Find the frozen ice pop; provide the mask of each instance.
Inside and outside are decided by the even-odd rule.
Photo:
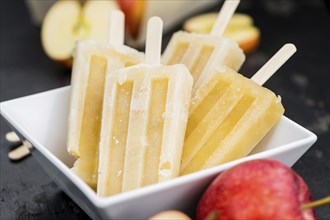
[[[184,32],[180,31],[174,34],[163,54],[162,63],[169,65],[180,63],[185,65],[189,70],[194,80],[194,82],[192,94],[194,95],[195,91],[209,78],[213,69],[220,64],[225,65],[236,71],[238,71],[245,59],[245,56],[242,50],[236,42],[228,38],[225,38],[221,36],[239,3],[239,0],[226,0],[220,11],[217,19],[210,35]]]
[[[179,175],[185,129],[187,122],[193,80],[187,68],[181,64],[168,66],[160,64],[160,49],[162,33],[162,22],[160,18],[154,17],[149,20],[147,32],[146,53],[146,63],[114,71],[107,75],[103,110],[99,162],[99,174],[97,194],[101,196],[107,196],[135,189],[144,186],[171,179]]]
[[[291,44],[286,44],[283,48],[276,53],[250,80],[235,71],[225,66],[219,66],[212,74],[209,80],[198,89],[192,100],[189,115],[182,158],[181,175],[183,175],[214,166],[246,156],[279,120],[284,112],[280,97],[278,97],[271,91],[266,88],[261,86],[297,49]]]
[[[71,90],[71,98],[69,118],[67,148],[70,154],[78,158],[73,167],[73,171],[79,176],[88,184],[96,190],[97,178],[98,154],[98,150],[102,113],[103,98],[105,79],[107,71],[132,65],[142,62],[144,58],[143,54],[133,49],[123,45],[124,31],[124,17],[122,12],[118,11],[114,11],[111,16],[109,32],[109,44],[107,45],[97,43],[93,41],[81,41],[77,43],[72,73]]]

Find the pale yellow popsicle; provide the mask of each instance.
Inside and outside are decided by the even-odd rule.
[[[98,150],[102,113],[103,97],[105,80],[107,71],[129,66],[140,63],[144,60],[143,54],[129,47],[117,45],[116,46],[99,44],[93,41],[82,41],[77,43],[76,52],[73,65],[71,87],[71,100],[70,107],[67,145],[69,153],[78,158],[73,167],[73,171],[79,176],[88,184],[96,190],[97,178],[98,156]]]
[[[107,196],[135,189],[144,186],[171,179],[179,175],[185,129],[187,122],[193,80],[187,68],[181,64],[169,66],[157,64],[158,58],[147,52],[149,47],[158,49],[160,58],[160,42],[153,46],[149,44],[150,32],[161,38],[161,20],[153,17],[150,21],[152,27],[156,27],[158,31],[148,27],[146,58],[146,63],[111,72],[107,77],[103,110],[99,162],[99,174],[97,194],[101,196]],[[148,62],[153,59],[156,62]]]
[[[198,90],[192,99],[187,127],[184,145],[181,170],[181,175],[183,175],[211,167],[246,156],[279,120],[284,112],[280,97],[278,97],[271,91],[266,88],[259,85],[251,80],[224,66],[219,66],[212,74],[210,79]]]
[[[210,35],[204,34],[191,33],[180,31],[174,34],[163,54],[162,61],[163,64],[170,65],[179,63],[185,65],[189,70],[194,80],[193,90],[192,94],[194,95],[196,91],[204,82],[208,80],[214,68],[219,65],[224,65],[229,67],[236,71],[238,71],[245,59],[243,51],[235,41],[221,36],[223,31],[227,25],[239,2],[236,0],[227,0],[219,13],[218,19],[217,20]]]
[[[191,77],[188,71],[183,65],[165,66],[151,66],[139,65],[114,72],[108,75],[105,94],[100,151],[99,180],[97,193],[102,196],[110,195],[170,179],[178,176],[185,130],[187,121],[192,83]]]
[[[174,34],[163,55],[162,62],[164,64],[171,65],[179,63],[184,64],[189,70],[194,80],[193,93],[201,84],[207,80],[213,68],[221,64],[228,66],[237,71],[241,66],[245,59],[245,55],[237,43],[231,39],[218,36],[204,35],[206,34],[189,33],[182,31],[180,31]]]

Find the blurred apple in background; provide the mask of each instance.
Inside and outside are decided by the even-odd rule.
[[[145,8],[146,0],[117,0],[117,2],[121,10],[124,12],[125,16],[125,23],[126,27],[132,38],[136,39],[138,37],[139,33],[139,32],[143,18]]]
[[[214,6],[218,7],[219,1],[215,0],[204,1],[202,0],[188,1],[184,0],[170,1],[128,0],[57,0],[51,7],[44,18],[42,23],[41,34],[42,44],[46,53],[51,59],[63,63],[69,67],[72,65],[72,55],[76,40],[92,39],[101,43],[106,43],[108,35],[108,22],[111,11],[115,9],[121,9],[125,14],[125,18],[127,34],[126,43],[131,46],[140,48],[144,45],[146,26],[148,18],[152,16],[160,16],[164,22],[164,33],[169,31],[179,24],[190,15]],[[224,35],[237,41],[242,49],[247,53],[255,49],[259,45],[260,33],[258,28],[254,27],[252,18],[245,14],[235,14],[229,24]],[[200,15],[187,20],[184,24],[184,30],[191,32],[204,33],[209,33],[217,16],[217,13],[209,13],[211,14]],[[26,0],[30,9],[46,8],[46,5],[38,1]]]
[[[144,45],[147,20],[152,16],[158,16],[162,18],[164,22],[164,33],[170,30],[181,22],[189,15],[210,7],[210,6],[219,4],[218,0],[210,0],[206,1],[202,0],[186,1],[187,0],[165,1],[137,0],[79,0],[58,0],[51,7],[44,18],[42,25],[41,35],[43,48],[48,56],[54,60],[64,63],[70,68],[72,64],[72,53],[76,40],[85,39],[92,39],[102,43],[106,43],[108,34],[107,34],[109,15],[113,9],[121,9],[125,14],[125,20],[127,33],[126,43],[131,46],[140,48]],[[32,7],[28,8],[41,8],[40,1],[26,0]]]
[[[107,43],[109,17],[112,10],[119,8],[115,1],[110,1],[106,0],[100,1],[87,1],[82,5],[82,1],[74,0],[60,0],[53,4],[47,13],[42,24],[41,33],[41,38],[43,47],[47,55],[54,60],[64,63],[70,68],[72,64],[72,55],[76,40],[92,39],[98,42],[103,43]]]
[[[248,53],[256,49],[259,44],[260,38],[260,32],[258,28],[253,25],[253,19],[249,15],[241,13],[235,13],[231,19],[223,35],[225,37],[231,38],[238,43],[245,53]],[[202,15],[196,16],[187,20],[184,24],[183,28],[185,31],[206,34],[210,33],[214,23],[219,13],[208,13]]]

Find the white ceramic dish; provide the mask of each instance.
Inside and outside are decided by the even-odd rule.
[[[94,219],[146,219],[161,210],[170,209],[176,209],[188,212],[193,209],[201,194],[210,181],[220,172],[241,162],[259,158],[269,158],[281,161],[291,166],[308,150],[317,139],[316,135],[307,130],[284,116],[280,121],[261,142],[248,157],[189,175],[177,178],[173,180],[107,198],[101,198],[70,170],[74,160],[66,151],[66,133],[69,99],[70,86],[0,103],[1,113],[21,138],[26,139],[31,142],[33,146],[32,153],[40,164],[59,186],[87,213]]]

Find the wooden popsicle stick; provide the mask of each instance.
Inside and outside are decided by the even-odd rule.
[[[240,0],[225,0],[225,1],[222,7],[219,12],[218,16],[210,34],[210,35],[215,36],[222,36],[231,18],[234,13],[240,2]]]
[[[296,48],[294,44],[288,43],[287,43],[270,59],[269,59],[267,63],[262,66],[257,73],[255,73],[251,79],[253,81],[260,85],[263,85],[280,67],[296,52]]]
[[[6,133],[5,137],[8,142],[13,143],[20,142],[20,139],[14,131],[13,131]]]
[[[30,153],[30,149],[32,148],[32,144],[29,141],[25,140],[22,145],[13,150],[8,153],[8,156],[11,160],[16,161],[20,160],[29,155]]]
[[[125,19],[124,14],[122,11],[118,10],[115,10],[111,12],[109,24],[109,31],[108,36],[109,36],[108,40],[108,44],[113,45],[123,45],[124,43],[124,39],[125,23],[124,25]]]
[[[146,43],[145,56],[145,63],[148,64],[160,64],[161,50],[162,36],[163,26],[163,22],[161,18],[154,16],[156,17],[151,17],[148,22],[147,31]]]

